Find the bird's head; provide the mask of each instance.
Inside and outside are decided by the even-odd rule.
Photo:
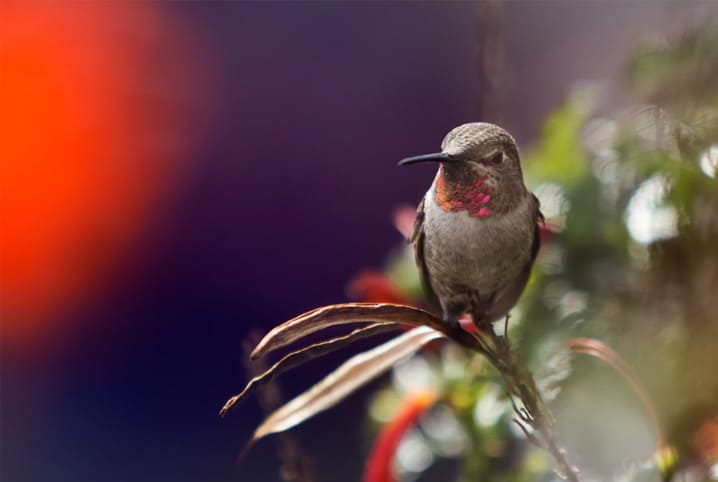
[[[460,206],[460,210],[466,205],[482,204],[482,213],[508,209],[513,199],[518,199],[526,192],[522,176],[518,147],[512,136],[504,129],[493,124],[478,122],[464,124],[453,129],[446,135],[441,145],[442,152],[406,158],[400,161],[400,166],[422,162],[437,162],[441,164],[435,185],[438,195],[437,200],[446,199],[449,205]],[[488,199],[484,204],[479,202]]]
[[[447,171],[458,173],[462,171],[471,170],[480,175],[495,177],[507,175],[521,177],[521,169],[518,148],[513,138],[506,130],[493,124],[477,122],[464,124],[453,129],[446,135],[441,145],[442,152],[406,158],[400,161],[400,166],[422,162],[440,162]]]

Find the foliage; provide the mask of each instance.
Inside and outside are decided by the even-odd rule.
[[[552,480],[552,466],[540,449],[525,442],[543,429],[520,417],[527,410],[554,422],[541,406],[515,406],[511,394],[523,400],[550,400],[560,441],[568,450],[569,461],[581,468],[581,480],[669,480],[678,472],[683,480],[704,480],[718,465],[718,404],[718,351],[713,347],[718,335],[718,315],[713,306],[718,284],[718,103],[718,24],[706,24],[667,45],[640,47],[626,65],[626,85],[632,104],[617,111],[606,108],[610,103],[595,86],[577,88],[546,121],[536,146],[523,153],[525,179],[540,199],[547,222],[542,249],[530,282],[512,316],[508,334],[478,336],[483,346],[470,353],[453,344],[431,345],[413,358],[394,367],[392,381],[376,393],[369,411],[378,429],[415,398],[413,391],[430,392],[434,407],[412,412],[413,431],[402,421],[403,443],[395,444],[395,431],[390,437],[396,456],[391,477],[410,479],[424,472],[438,456],[456,459],[460,467],[459,480],[526,481]],[[366,293],[385,293],[389,299],[416,299],[418,283],[409,247],[392,254],[383,279],[375,273],[352,284],[352,289],[373,283]],[[536,377],[536,396],[520,392],[534,381],[527,372],[514,380],[509,374],[524,371],[523,359]],[[575,353],[591,354],[606,363],[598,363]],[[502,368],[500,359],[514,364]]]
[[[562,440],[586,479],[653,480],[669,477],[676,464],[685,480],[702,480],[716,461],[715,443],[703,428],[718,421],[718,379],[714,374],[718,356],[713,346],[718,336],[718,317],[713,303],[718,287],[718,93],[715,82],[718,72],[718,24],[707,24],[669,44],[640,47],[626,66],[626,84],[632,101],[618,111],[604,108],[612,100],[600,97],[600,85],[580,85],[544,123],[539,141],[523,155],[525,178],[540,198],[550,228],[531,281],[512,317],[510,338],[538,375],[545,397],[552,398]],[[550,467],[534,449],[520,442],[521,434],[509,429],[510,414],[496,374],[483,368],[443,385],[445,403],[452,408],[471,442],[462,455],[462,480],[540,480],[539,474],[548,479]],[[672,449],[658,446],[648,411],[630,389],[629,381],[590,359],[570,358],[565,350],[565,341],[579,337],[599,338],[622,354],[643,383]],[[498,394],[495,419],[477,417],[489,393]],[[389,274],[405,264],[410,253],[390,261]],[[486,367],[469,359],[467,365]]]

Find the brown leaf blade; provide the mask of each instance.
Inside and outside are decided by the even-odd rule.
[[[418,327],[407,332],[374,348],[361,353],[348,360],[318,383],[283,406],[269,416],[255,431],[250,445],[269,434],[285,431],[334,406],[362,386],[382,374],[402,359],[415,353],[429,342],[443,336],[441,333],[428,327]]]
[[[589,338],[571,338],[566,343],[569,349],[572,353],[589,355],[599,359],[614,369],[627,382],[641,402],[645,409],[650,419],[656,434],[658,449],[666,448],[665,436],[656,408],[641,381],[628,364],[618,353],[605,344],[595,339]]]
[[[388,322],[416,326],[429,326],[466,346],[477,349],[476,340],[457,326],[449,325],[436,316],[426,311],[405,305],[386,303],[344,303],[317,308],[296,317],[272,329],[257,345],[251,354],[251,359],[256,359],[327,327],[347,324]]]
[[[254,377],[245,387],[242,392],[229,398],[220,411],[219,416],[223,416],[237,404],[247,398],[257,390],[268,383],[278,375],[312,360],[330,353],[362,339],[392,330],[396,330],[399,325],[392,323],[375,323],[354,330],[349,334],[313,344],[288,354],[262,373]]]

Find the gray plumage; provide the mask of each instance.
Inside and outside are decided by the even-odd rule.
[[[403,160],[402,164],[432,160],[442,163],[431,186],[420,203],[411,241],[427,299],[446,321],[454,322],[465,313],[470,313],[477,324],[485,324],[504,317],[518,299],[526,284],[539,247],[539,222],[543,219],[537,199],[525,187],[522,176],[518,149],[511,135],[500,127],[486,123],[470,123],[455,128],[443,140],[441,153]]]

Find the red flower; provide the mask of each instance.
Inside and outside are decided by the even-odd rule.
[[[367,269],[360,272],[349,281],[346,288],[347,293],[350,298],[357,300],[380,303],[413,304],[405,293],[381,271],[371,269]]]
[[[705,460],[710,462],[718,460],[718,418],[704,422],[703,424],[695,435],[694,442],[696,448],[700,454]]]
[[[394,482],[392,467],[397,448],[407,430],[412,427],[426,410],[433,405],[437,397],[435,393],[428,391],[423,391],[407,395],[403,401],[399,411],[391,421],[383,427],[370,453],[363,478],[363,482]]]

